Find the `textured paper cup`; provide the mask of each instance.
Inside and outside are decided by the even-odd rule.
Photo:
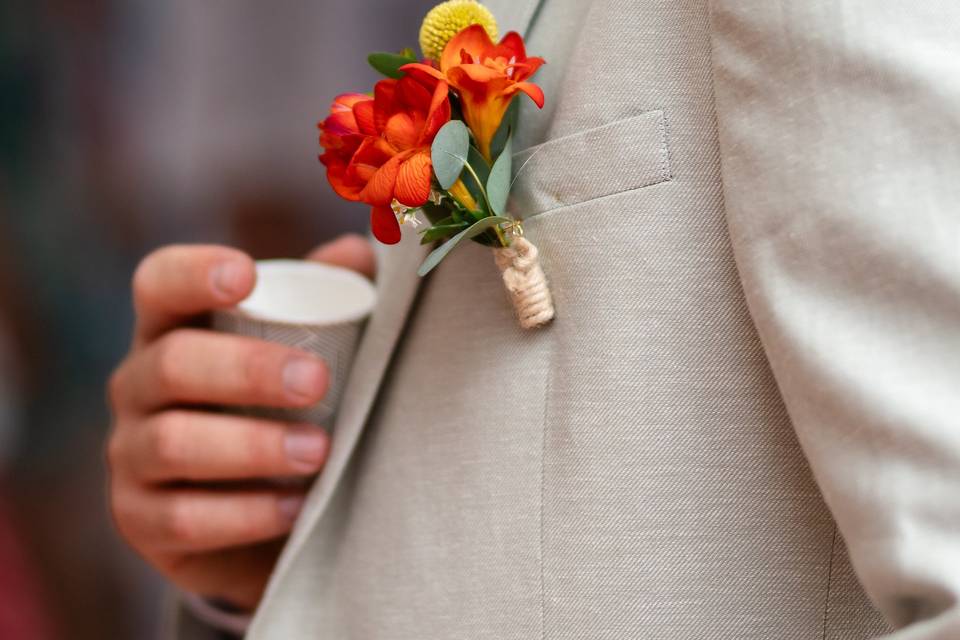
[[[376,290],[366,278],[345,268],[298,260],[267,260],[256,263],[257,281],[252,294],[235,308],[213,312],[212,326],[215,330],[258,338],[283,344],[315,354],[326,362],[330,377],[328,392],[319,403],[303,409],[278,409],[258,407],[248,407],[240,409],[245,414],[297,422],[307,422],[331,428],[364,323],[376,303]]]

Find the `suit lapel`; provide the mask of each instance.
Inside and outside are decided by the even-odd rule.
[[[482,3],[487,6],[496,18],[501,36],[510,31],[516,31],[526,38],[530,35],[526,32],[544,0],[487,0]]]
[[[272,575],[260,608],[268,607],[273,594],[325,510],[359,439],[415,297],[422,279],[415,272],[431,247],[420,247],[416,234],[405,228],[403,241],[397,246],[386,248],[379,269],[378,289],[380,297],[377,307],[370,319],[353,364],[342,398],[332,440],[332,448],[325,467],[309,492],[302,512]],[[512,30],[524,33],[544,0],[492,0],[485,3],[498,19],[501,34]]]
[[[326,465],[308,494],[301,514],[274,572],[264,598],[266,602],[322,514],[347,464],[359,438],[421,281],[416,271],[430,247],[420,247],[416,234],[405,228],[403,241],[398,245],[384,249],[378,269],[378,304],[369,321],[354,360],[342,398],[333,433],[332,446]]]

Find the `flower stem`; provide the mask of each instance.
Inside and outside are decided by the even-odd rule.
[[[464,166],[469,172],[476,182],[483,197],[486,203],[488,211],[490,207],[489,199],[486,192],[485,187],[472,167],[469,162],[465,162]]]
[[[488,195],[482,182],[469,162],[465,162],[464,166],[469,172],[477,184],[486,206],[487,211],[494,215],[492,211]],[[493,228],[502,247],[506,247],[509,245],[498,224]]]

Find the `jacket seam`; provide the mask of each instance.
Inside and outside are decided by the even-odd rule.
[[[833,535],[830,550],[827,574],[827,580],[825,597],[823,609],[823,622],[821,639],[826,640],[828,626],[830,602],[830,597],[832,578],[833,563],[838,535],[838,528],[834,521],[833,528]]]
[[[540,529],[539,544],[540,578],[540,606],[541,640],[545,640],[546,634],[545,562],[544,558],[545,542],[545,461],[547,432],[549,421],[549,402],[552,383],[553,360],[554,350],[551,343],[549,360],[551,364],[547,371],[544,393],[541,434],[540,469],[540,486],[539,525]]]

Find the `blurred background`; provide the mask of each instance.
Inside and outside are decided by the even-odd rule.
[[[366,207],[340,202],[327,185],[319,162],[316,126],[336,93],[369,90],[377,76],[365,64],[366,52],[415,46],[420,20],[434,0],[214,0],[120,1],[6,0],[0,4],[0,640],[156,639],[163,598],[163,584],[114,534],[107,509],[102,449],[110,423],[104,400],[104,381],[126,350],[132,322],[128,280],[141,256],[169,242],[216,242],[239,246],[258,258],[302,255],[318,243],[347,230],[366,231]]]

